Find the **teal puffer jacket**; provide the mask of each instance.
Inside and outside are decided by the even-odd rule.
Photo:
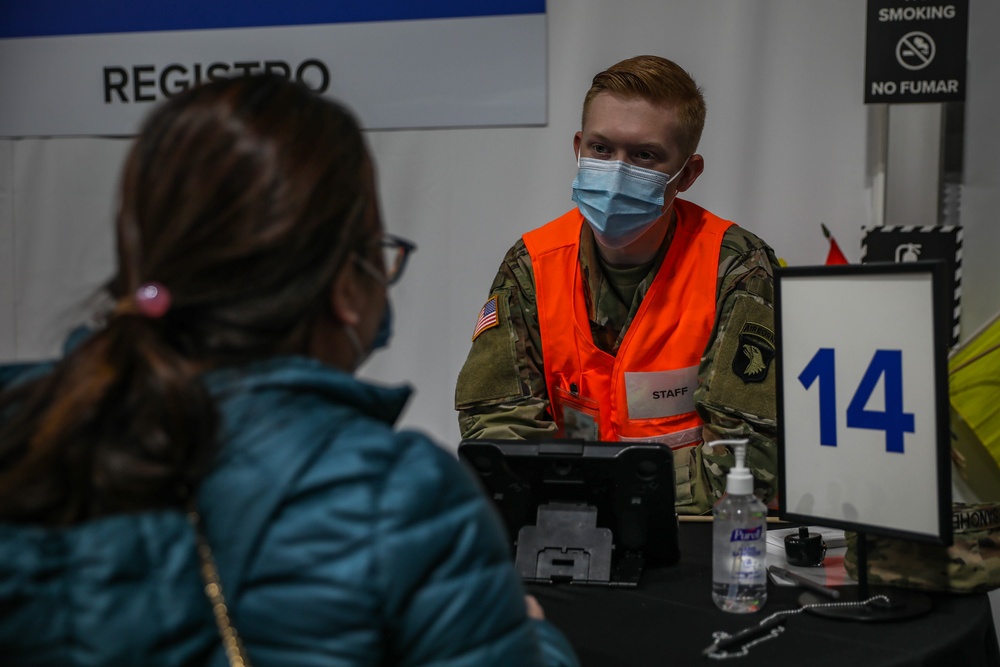
[[[391,429],[409,394],[409,389],[378,387],[305,358],[282,358],[242,369],[213,372],[204,378],[222,414],[219,461],[200,487],[198,503],[233,621],[255,666],[305,667],[363,665],[517,666],[578,664],[564,638],[551,624],[527,619],[522,588],[511,567],[499,520],[455,458],[418,433]],[[0,525],[0,663],[6,665],[225,666],[213,617],[201,584],[192,528],[180,512],[166,511],[114,516],[63,529]],[[0,379],[24,369],[0,369]]]

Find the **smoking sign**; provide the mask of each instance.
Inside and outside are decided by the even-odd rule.
[[[965,101],[968,19],[968,0],[869,0],[867,12],[865,103],[903,103]]]

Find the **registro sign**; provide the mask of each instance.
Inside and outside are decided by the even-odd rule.
[[[903,103],[965,101],[968,25],[968,0],[869,0],[867,14],[865,103]]]
[[[347,105],[366,129],[543,125],[546,121],[546,0],[502,0],[401,2],[397,0],[254,2],[239,0],[75,0],[33,0],[5,3],[0,18],[0,137],[134,134],[153,105],[199,83],[246,74],[271,73],[296,80]]]

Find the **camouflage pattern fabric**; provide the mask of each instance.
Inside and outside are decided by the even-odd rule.
[[[725,475],[735,461],[728,447],[710,445],[712,439],[749,437],[748,464],[755,478],[755,492],[767,503],[777,492],[776,400],[774,364],[773,272],[778,263],[771,248],[756,236],[734,224],[725,234],[719,256],[716,322],[699,369],[699,388],[695,394],[696,408],[706,424],[703,445],[675,451],[678,513],[706,514],[725,491]],[[457,381],[455,401],[462,438],[537,439],[555,434],[556,426],[549,411],[531,260],[520,238],[505,255],[487,298],[498,297],[498,325],[477,334]],[[673,231],[650,266],[621,270],[606,266],[600,259],[590,226],[582,225],[579,261],[587,288],[585,293],[595,345],[614,355],[661,264]]]
[[[1000,503],[969,504],[954,503],[952,513],[954,542],[950,547],[877,536],[867,536],[868,583],[941,592],[978,593],[1000,588]],[[846,571],[853,579],[858,577],[857,554],[857,533],[846,532],[847,551],[844,561]]]

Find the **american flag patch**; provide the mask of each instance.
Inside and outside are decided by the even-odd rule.
[[[472,337],[472,342],[484,331],[498,325],[497,304],[498,296],[494,294],[486,303],[480,311]]]

